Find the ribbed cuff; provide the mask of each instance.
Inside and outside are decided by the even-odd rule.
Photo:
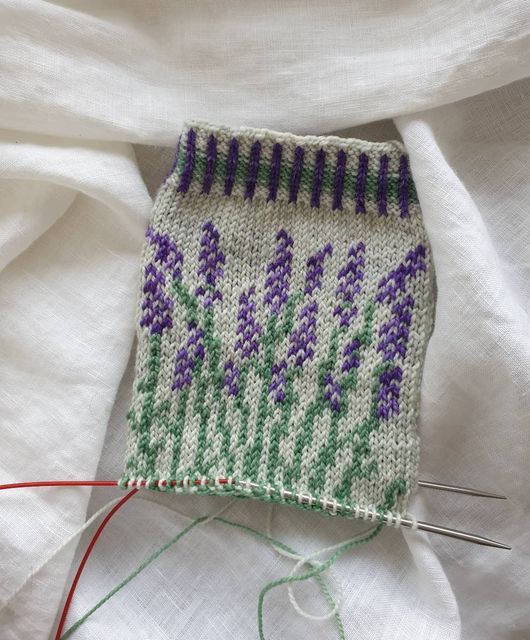
[[[417,197],[409,167],[408,158],[401,143],[394,141],[381,143],[327,136],[301,136],[248,127],[234,128],[213,126],[205,123],[187,123],[182,131],[173,168],[169,178],[180,193],[208,194],[261,202],[269,202],[335,210],[344,210],[359,214],[370,213],[381,216],[395,215],[406,219],[417,202]]]

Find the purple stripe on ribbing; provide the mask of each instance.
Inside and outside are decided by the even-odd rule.
[[[379,215],[383,216],[387,216],[387,203],[388,181],[388,172],[389,158],[385,153],[380,159],[380,163],[378,176],[377,193],[377,200]]]
[[[270,166],[269,181],[269,192],[267,201],[274,201],[276,200],[279,183],[281,162],[283,149],[281,143],[276,143],[273,148]]]
[[[298,146],[295,149],[292,169],[289,188],[289,203],[296,203],[300,184],[304,159],[304,149]]]
[[[185,164],[182,172],[179,186],[177,189],[178,192],[186,193],[190,186],[193,175],[195,159],[196,139],[196,134],[193,129],[189,129],[186,142],[186,155]]]
[[[324,172],[326,155],[324,150],[320,149],[316,154],[311,197],[311,201],[310,203],[312,208],[316,208],[320,206],[320,197]]]
[[[358,168],[356,182],[356,206],[355,213],[366,213],[365,204],[365,194],[368,171],[368,156],[364,153],[359,154]]]
[[[217,139],[212,133],[208,138],[206,154],[206,165],[202,189],[202,193],[207,194],[210,192],[214,179],[216,163],[217,161]]]
[[[344,185],[345,171],[347,156],[343,149],[338,151],[334,178],[333,191],[333,203],[332,208],[333,210],[342,209],[342,200]]]
[[[245,196],[245,199],[253,199],[256,185],[261,153],[261,144],[259,141],[255,141],[251,148],[250,157],[248,166],[247,181]]]
[[[406,155],[401,155],[400,160],[399,171],[398,199],[400,210],[400,217],[405,218],[409,216],[408,194],[409,182],[409,175],[408,160]]]
[[[227,161],[226,175],[224,189],[224,195],[227,196],[231,195],[235,180],[235,177],[237,166],[239,150],[239,141],[235,138],[231,138]]]

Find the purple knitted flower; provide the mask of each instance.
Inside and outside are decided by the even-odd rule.
[[[325,378],[325,385],[324,399],[329,402],[332,410],[336,412],[339,412],[341,408],[341,404],[342,388],[340,384],[336,382],[331,373],[328,373]]]
[[[383,372],[379,376],[379,380],[380,384],[378,396],[377,411],[378,418],[386,420],[393,415],[397,415],[400,409],[399,404],[400,388],[399,384],[402,380],[403,374],[401,367],[395,366]]]
[[[278,315],[288,298],[293,255],[292,249],[293,245],[293,238],[282,228],[277,235],[276,257],[267,267],[266,273],[264,302],[270,307],[272,314]]]
[[[180,279],[182,275],[183,254],[177,247],[175,242],[166,234],[161,234],[148,227],[146,231],[146,235],[151,245],[157,246],[157,251],[153,260],[165,274],[171,273],[172,277]]]
[[[203,235],[201,239],[201,249],[199,255],[199,263],[198,274],[204,283],[196,289],[196,295],[204,298],[203,303],[205,308],[211,307],[215,300],[222,300],[222,293],[217,289],[218,280],[222,278],[224,274],[223,267],[225,263],[225,256],[219,247],[220,234],[211,221],[209,221],[202,226]]]
[[[308,295],[312,295],[315,290],[321,288],[324,269],[324,261],[327,256],[331,257],[333,250],[332,245],[328,243],[324,248],[309,257],[306,264],[307,268],[306,273],[304,294]]]
[[[165,286],[166,280],[163,272],[158,269],[153,263],[149,263],[145,268],[145,280],[143,289],[144,299],[141,307],[143,314],[139,322],[140,326],[149,328],[151,335],[162,334],[163,330],[173,327],[172,318],[173,301],[169,297],[165,295]]]
[[[312,359],[314,352],[314,346],[317,340],[316,329],[317,320],[318,304],[315,300],[311,300],[307,305],[302,308],[298,315],[298,319],[299,323],[296,329],[290,334],[290,342],[287,354],[288,358],[292,358],[297,367],[302,367],[306,360]]]
[[[232,360],[228,360],[225,364],[224,369],[224,377],[223,384],[228,391],[229,394],[235,397],[239,390],[238,384],[240,376],[240,371],[237,367]]]
[[[376,301],[381,303],[396,300],[398,295],[405,292],[407,282],[415,277],[419,271],[426,271],[426,264],[425,259],[426,251],[424,246],[420,244],[415,249],[410,251],[400,265],[379,281]]]
[[[348,342],[345,346],[343,350],[343,360],[342,365],[341,372],[347,374],[354,368],[359,368],[360,364],[360,360],[359,351],[361,346],[360,339],[354,338]]]
[[[237,338],[234,347],[235,354],[239,356],[240,363],[243,363],[251,357],[258,354],[259,350],[259,339],[262,334],[262,328],[256,319],[256,303],[254,297],[255,291],[255,287],[250,287],[249,292],[244,292],[240,295],[239,300],[238,325],[236,331]],[[225,365],[224,385],[232,396],[237,395],[239,389],[238,384],[241,373],[241,371],[231,358]]]
[[[272,366],[272,378],[269,387],[269,393],[273,394],[274,400],[277,403],[283,403],[285,400],[285,390],[287,379],[287,362],[283,359],[281,362]]]
[[[241,294],[239,298],[239,306],[237,331],[237,338],[235,344],[235,351],[240,354],[242,360],[248,359],[253,355],[257,355],[259,350],[259,339],[262,334],[262,327],[256,319],[256,303],[254,297],[255,291],[255,287],[251,287],[248,291]]]
[[[189,325],[189,336],[186,345],[179,350],[176,355],[174,374],[173,390],[181,390],[190,385],[191,385],[194,368],[199,361],[203,361],[205,356],[204,339],[204,331],[194,325]]]
[[[353,304],[356,297],[362,290],[362,283],[364,276],[364,267],[365,263],[364,258],[365,246],[362,242],[351,247],[348,253],[348,260],[346,264],[338,273],[338,284],[336,290],[337,304],[334,310],[334,315],[339,317],[340,327],[349,327],[351,320],[357,315],[358,311],[357,307]]]
[[[379,333],[380,340],[376,351],[383,353],[383,361],[393,360],[398,355],[403,359],[405,358],[409,334],[409,329],[412,319],[412,310],[414,306],[414,299],[409,295],[404,297],[401,302],[396,302],[392,307],[392,318],[380,328]]]

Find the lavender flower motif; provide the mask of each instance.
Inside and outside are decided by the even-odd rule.
[[[288,298],[288,294],[291,274],[293,254],[292,250],[293,244],[293,239],[283,228],[276,235],[277,244],[275,259],[268,265],[266,270],[267,276],[265,282],[265,291],[264,302],[269,306],[273,315],[278,315]]]
[[[307,295],[312,295],[315,290],[321,288],[322,284],[322,279],[324,271],[324,262],[326,257],[331,257],[333,250],[332,245],[328,243],[324,248],[308,258],[304,292]]]
[[[205,355],[204,338],[204,334],[203,330],[194,325],[189,325],[189,337],[185,346],[180,349],[176,355],[174,374],[174,381],[172,387],[173,390],[181,390],[191,385],[193,372],[197,363],[204,360]]]
[[[378,293],[376,297],[376,301],[381,303],[387,301],[395,301],[399,293],[404,293],[406,288],[407,282],[415,277],[419,271],[426,271],[426,266],[425,259],[426,251],[424,246],[420,244],[406,255],[405,259],[396,269],[392,271],[385,277],[381,279],[378,285]]]
[[[145,268],[145,280],[143,289],[144,297],[141,307],[143,314],[140,320],[140,326],[149,328],[151,335],[161,335],[164,329],[168,329],[173,326],[172,317],[173,302],[169,297],[165,295],[165,286],[166,280],[163,272],[158,269],[153,263],[149,263]]]
[[[290,343],[287,354],[288,358],[294,358],[295,366],[302,367],[306,360],[312,359],[314,352],[313,346],[317,342],[316,330],[318,303],[313,300],[302,308],[298,315],[299,325],[290,335]]]
[[[173,302],[170,297],[165,295],[166,279],[169,274],[173,279],[181,277],[181,269],[183,262],[183,255],[168,235],[155,232],[152,228],[148,227],[146,235],[151,245],[157,246],[157,251],[152,261],[145,268],[145,280],[143,289],[144,297],[142,308],[143,315],[140,320],[140,327],[149,327],[151,335],[159,334],[173,326],[172,317]]]
[[[238,394],[239,388],[238,384],[240,376],[240,371],[237,367],[232,360],[228,360],[225,364],[224,369],[225,374],[223,383],[229,394],[234,397]]]
[[[271,382],[269,388],[269,393],[273,394],[274,400],[277,403],[283,403],[285,400],[285,390],[287,379],[287,362],[283,360],[279,363],[273,365],[271,370],[272,374]]]
[[[409,334],[409,329],[412,319],[412,310],[414,306],[414,299],[409,295],[404,298],[403,301],[395,303],[392,308],[392,318],[380,328],[379,333],[380,340],[377,348],[378,352],[383,352],[383,361],[393,360],[398,354],[403,360],[405,357]]]
[[[425,260],[426,250],[423,245],[418,245],[415,249],[408,252],[402,263],[379,282],[376,301],[380,303],[394,303],[391,308],[392,316],[379,330],[379,341],[377,350],[382,353],[384,363],[388,366],[379,376],[379,389],[377,403],[377,414],[380,419],[387,419],[391,416],[400,414],[400,385],[403,375],[403,369],[394,363],[397,358],[405,359],[414,304],[414,300],[412,296],[406,294],[407,287],[410,281],[427,268]]]
[[[324,395],[324,399],[329,402],[332,410],[336,412],[340,411],[342,403],[341,404],[342,389],[341,385],[334,380],[332,374],[328,373],[325,378],[325,383],[326,383]]]
[[[393,415],[398,415],[400,410],[399,403],[400,390],[399,383],[401,382],[403,374],[401,367],[396,366],[390,368],[379,375],[379,379],[380,385],[378,395],[377,415],[379,419],[387,419]]]
[[[182,275],[183,254],[177,247],[175,242],[166,234],[161,234],[148,227],[146,232],[146,236],[149,240],[150,244],[157,246],[157,252],[154,258],[154,262],[159,265],[164,273],[171,272],[173,279],[180,279]]]
[[[219,247],[220,234],[211,221],[209,221],[202,226],[203,235],[201,239],[201,250],[199,254],[199,263],[198,274],[202,279],[204,284],[198,287],[195,292],[196,295],[204,298],[203,302],[204,308],[208,308],[212,306],[215,300],[222,300],[222,294],[216,287],[218,280],[222,278],[224,274],[223,267],[225,263],[225,256]]]
[[[344,267],[338,272],[338,278],[339,282],[336,289],[336,294],[338,302],[334,310],[334,316],[338,316],[341,327],[349,327],[351,320],[357,315],[358,311],[357,307],[353,304],[356,297],[362,290],[362,283],[364,276],[364,267],[365,263],[364,259],[365,245],[361,242],[356,246],[352,246],[348,253],[348,261]]]
[[[243,363],[254,355],[257,355],[259,351],[259,339],[262,334],[262,328],[256,319],[256,303],[254,297],[255,291],[255,287],[251,287],[248,291],[241,294],[239,298],[239,302],[238,323],[236,332],[237,336],[234,349],[235,353],[239,355],[241,363]],[[224,385],[228,390],[229,394],[235,396],[239,391],[238,382],[241,374],[240,370],[232,360],[228,360],[225,365],[225,370]]]
[[[256,319],[256,303],[254,299],[255,287],[251,287],[247,293],[242,293],[239,298],[239,305],[237,335],[238,337],[235,344],[235,351],[240,353],[242,359],[244,360],[258,354],[259,346],[259,338],[262,334],[262,328]]]
[[[360,339],[355,338],[355,339],[349,341],[345,346],[343,350],[343,361],[341,371],[345,374],[349,374],[353,368],[357,369],[360,365],[360,357],[359,352],[361,345]]]
[[[314,355],[314,350],[317,340],[316,326],[319,306],[317,301],[312,298],[315,291],[321,289],[324,270],[324,262],[327,257],[332,255],[332,247],[329,243],[307,259],[304,294],[309,300],[298,313],[298,326],[290,333],[287,359],[297,367],[302,368],[305,362],[312,359]],[[275,397],[277,402],[283,401],[285,394],[286,377],[283,373],[283,369],[287,368],[287,362],[283,361],[279,366],[282,367],[282,375],[273,379],[270,389],[275,391]]]

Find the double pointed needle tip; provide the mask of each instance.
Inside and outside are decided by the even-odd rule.
[[[429,481],[419,480],[417,485],[424,488],[439,490],[485,498],[507,500],[506,496],[472,488],[456,486],[433,482]]]

